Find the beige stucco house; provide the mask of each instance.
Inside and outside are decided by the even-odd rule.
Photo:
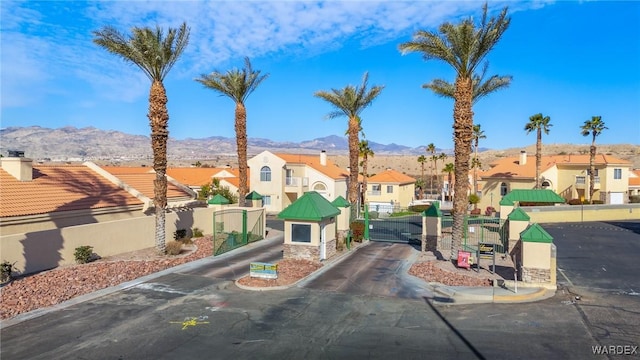
[[[263,204],[267,212],[279,212],[294,202],[307,191],[315,191],[331,202],[339,196],[346,197],[348,173],[340,168],[327,158],[327,154],[323,151],[316,155],[273,153],[269,151],[264,151],[247,161],[250,168],[250,190],[255,191],[263,196]]]
[[[488,206],[496,207],[502,197],[514,189],[531,189],[535,187],[536,165],[535,155],[529,155],[523,150],[519,156],[503,158],[494,162],[489,170],[482,172],[479,176],[479,183],[482,190],[482,195],[479,207],[484,209]],[[541,188],[552,190],[567,200],[584,198],[589,201],[589,155],[566,154],[562,155],[542,156],[540,178]],[[628,202],[631,162],[603,154],[597,154],[595,160],[595,178],[593,199],[601,201],[606,204],[622,204]]]
[[[416,179],[392,169],[388,169],[380,173],[374,175],[367,179],[367,200],[370,211],[386,212],[393,212],[393,209],[403,208],[407,208],[415,196],[415,185]]]

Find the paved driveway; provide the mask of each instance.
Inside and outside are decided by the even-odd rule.
[[[601,290],[610,292],[629,293],[640,293],[640,221],[615,221],[608,222],[563,223],[559,224],[542,224],[543,228],[554,237],[554,243],[557,247],[558,281],[567,285]]]

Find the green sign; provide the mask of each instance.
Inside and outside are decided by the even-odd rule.
[[[258,262],[251,262],[250,265],[250,277],[256,277],[270,279],[277,279],[277,264],[266,263]]]

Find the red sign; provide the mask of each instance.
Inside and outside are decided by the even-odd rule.
[[[470,268],[470,261],[471,253],[466,251],[459,251],[458,253],[457,266],[459,267],[466,268]]]

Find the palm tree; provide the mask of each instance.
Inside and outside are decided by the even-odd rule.
[[[245,206],[245,197],[248,192],[247,177],[248,168],[247,161],[247,136],[246,125],[247,115],[245,102],[249,95],[254,92],[259,85],[270,75],[268,74],[261,75],[260,70],[253,70],[249,58],[245,56],[245,65],[243,69],[233,69],[223,73],[216,71],[209,74],[202,74],[199,78],[195,79],[206,87],[228,97],[235,102],[235,126],[237,149],[239,168],[239,186],[238,190],[239,206]]]
[[[544,116],[540,113],[534,115],[529,118],[529,122],[526,124],[524,129],[528,134],[534,130],[537,132],[536,151],[536,171],[535,188],[538,189],[540,188],[540,174],[541,168],[542,146],[542,132],[548,135],[549,131],[549,127],[551,127],[550,120],[549,116],[542,117]]]
[[[447,155],[443,152],[437,156],[436,163],[436,185],[438,188],[439,193],[441,193],[442,189],[442,186],[441,188],[437,169],[437,161],[440,160],[442,161],[444,167],[445,162],[447,158]]]
[[[428,153],[432,155],[430,158],[433,164],[435,161],[435,157],[434,159],[436,149],[435,145],[433,143],[429,143],[431,144],[428,144],[425,150]],[[430,181],[430,194],[432,194],[433,188],[433,183],[434,165],[431,165],[430,170],[431,170]]]
[[[487,18],[488,5],[485,3],[480,23],[477,27],[472,18],[464,19],[459,24],[443,23],[436,32],[420,30],[415,33],[412,41],[400,44],[399,48],[403,53],[414,52],[420,52],[425,60],[435,59],[444,61],[453,67],[456,72],[456,77],[453,90],[454,106],[453,116],[455,164],[454,164],[456,180],[454,194],[451,258],[456,258],[461,245],[463,233],[463,223],[468,201],[467,197],[470,148],[472,139],[474,90],[473,81],[475,71],[499,40],[508,27],[511,20],[507,17],[507,7],[496,17]]]
[[[451,198],[452,178],[452,173],[454,173],[454,164],[452,163],[447,163],[444,167],[442,171],[448,175],[447,178],[449,186],[448,187],[447,192],[447,196],[449,200]]]
[[[592,135],[592,142],[590,148],[590,154],[589,177],[590,184],[589,187],[589,199],[590,203],[594,203],[592,198],[594,193],[595,168],[594,165],[596,153],[596,148],[595,143],[597,135],[598,137],[605,129],[609,129],[605,125],[604,121],[601,120],[601,116],[592,116],[593,119],[585,121],[581,128],[581,135],[586,136]]]
[[[185,22],[178,29],[170,28],[165,35],[164,31],[158,26],[154,29],[146,27],[133,27],[130,36],[121,33],[113,27],[107,26],[93,32],[94,37],[93,42],[107,51],[120,57],[126,62],[133,64],[142,70],[151,82],[149,97],[149,107],[147,116],[149,120],[151,131],[151,144],[153,152],[153,166],[156,176],[154,183],[155,229],[155,248],[161,255],[166,253],[165,209],[167,204],[167,180],[166,175],[167,157],[168,124],[169,116],[166,104],[168,100],[163,82],[168,73],[184,51],[188,44],[190,31]]]
[[[473,186],[474,188],[474,194],[478,193],[477,169],[480,165],[480,162],[478,157],[479,141],[481,139],[485,139],[486,137],[483,130],[481,130],[481,124],[473,124],[473,145],[475,156],[472,161],[471,166],[474,170],[473,176],[474,182]]]
[[[328,118],[334,118],[344,116],[348,117],[348,130],[349,161],[350,169],[348,191],[348,199],[351,204],[356,204],[358,196],[358,166],[359,142],[359,133],[361,130],[361,122],[359,115],[365,108],[371,105],[373,101],[381,92],[385,86],[373,86],[367,90],[368,74],[369,73],[365,72],[360,87],[349,85],[342,89],[331,89],[331,91],[317,91],[314,95],[332,104],[335,110],[327,115]]]
[[[373,157],[375,155],[373,151],[369,146],[368,140],[363,140],[359,142],[359,157],[362,157],[363,159],[361,163],[363,169],[362,173],[363,177],[362,200],[364,205],[366,202],[367,182],[368,174],[367,170],[369,157]]]
[[[424,165],[427,160],[425,156],[424,155],[420,155],[417,160],[421,165],[421,179],[423,184],[425,183],[424,176]],[[421,191],[422,193],[422,188]],[[420,195],[422,195],[421,193]]]

